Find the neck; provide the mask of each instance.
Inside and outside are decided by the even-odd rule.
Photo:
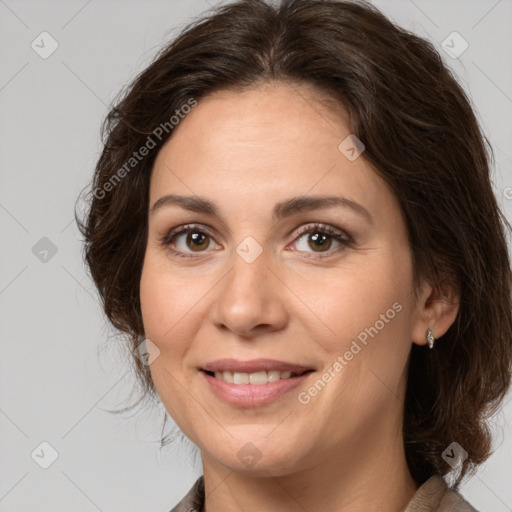
[[[241,509],[247,512],[266,510],[298,511],[311,510],[321,510],[325,512],[360,512],[377,509],[381,512],[393,512],[404,510],[418,488],[408,469],[401,435],[395,437],[396,442],[382,442],[383,437],[374,433],[362,432],[360,439],[338,453],[329,452],[322,460],[291,474],[280,476],[256,476],[231,471],[202,453],[206,496],[204,512],[237,512]]]

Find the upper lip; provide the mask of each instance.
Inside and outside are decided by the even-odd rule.
[[[289,371],[296,374],[300,374],[314,369],[312,368],[297,364],[271,359],[257,359],[244,361],[240,360],[225,358],[227,359],[219,359],[205,364],[200,369],[211,372],[220,372],[227,371],[243,373],[251,373],[263,371]]]

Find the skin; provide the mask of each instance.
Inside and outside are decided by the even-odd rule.
[[[319,93],[308,86],[293,87],[280,83],[267,83],[242,92],[220,91],[206,97],[182,120],[156,158],[151,178],[149,207],[166,194],[197,195],[218,204],[220,217],[189,211],[171,204],[148,214],[148,237],[140,288],[145,335],[160,351],[150,368],[155,387],[170,416],[201,451],[206,489],[205,509],[209,512],[242,510],[325,511],[397,511],[404,508],[418,488],[407,467],[403,445],[402,419],[409,354],[413,343],[424,345],[428,326],[437,340],[454,321],[459,303],[424,281],[417,302],[413,297],[411,256],[405,222],[395,196],[363,156],[351,162],[337,147],[351,132],[345,111],[318,101]],[[227,404],[211,392],[198,369],[207,362],[226,357],[240,359],[271,358],[301,364],[316,369],[300,387],[261,407],[243,408]],[[377,322],[395,302],[403,306],[333,379],[305,405],[297,400],[298,393],[307,389],[345,353],[360,333]],[[340,195],[359,203],[372,215],[372,222],[349,208],[335,206],[294,214],[277,222],[271,218],[275,203],[303,195]],[[198,252],[183,233],[170,246],[192,258],[175,257],[161,241],[172,228],[194,222],[211,234]],[[353,243],[344,247],[331,237],[315,252],[310,233],[297,235],[295,231],[317,222],[330,225],[353,237]],[[261,246],[262,254],[250,264],[236,253],[237,246],[249,235]],[[254,444],[260,459],[250,468],[236,454],[248,443]]]

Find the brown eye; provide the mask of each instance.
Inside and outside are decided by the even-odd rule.
[[[302,227],[295,232],[296,239],[293,244],[297,252],[303,253],[306,258],[324,258],[335,255],[354,244],[354,239],[345,231],[328,224],[318,223],[313,223]],[[311,253],[316,253],[314,257]]]
[[[166,243],[166,245],[173,245],[177,251],[186,253],[195,252],[202,252],[210,246],[211,239],[209,235],[197,230],[188,230],[174,235]]]
[[[200,251],[203,249],[208,247],[209,243],[209,236],[204,233],[198,232],[193,232],[186,234],[186,243],[187,247],[193,251]]]
[[[308,239],[308,245],[316,252],[323,252],[324,248],[326,250],[330,249],[332,242],[332,238],[330,235],[326,235],[321,233],[310,233]]]
[[[296,250],[307,254],[316,253],[320,256],[317,257],[329,256],[335,253],[338,253],[338,249],[342,250],[345,247],[349,247],[353,242],[352,237],[345,232],[326,224],[314,224],[301,229],[296,232],[297,237],[294,243]]]
[[[213,248],[211,246],[219,247],[215,242],[212,236],[207,233],[201,226],[191,224],[182,226],[172,230],[161,240],[161,244],[166,247],[173,256],[177,256],[185,258],[210,252],[206,250]]]

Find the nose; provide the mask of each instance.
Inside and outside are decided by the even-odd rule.
[[[235,252],[232,267],[215,289],[214,302],[210,310],[211,320],[218,329],[232,332],[241,337],[250,337],[283,329],[288,321],[288,312],[285,302],[285,286],[282,280],[277,278],[278,272],[270,268],[268,259],[263,252],[255,261],[248,263]]]

